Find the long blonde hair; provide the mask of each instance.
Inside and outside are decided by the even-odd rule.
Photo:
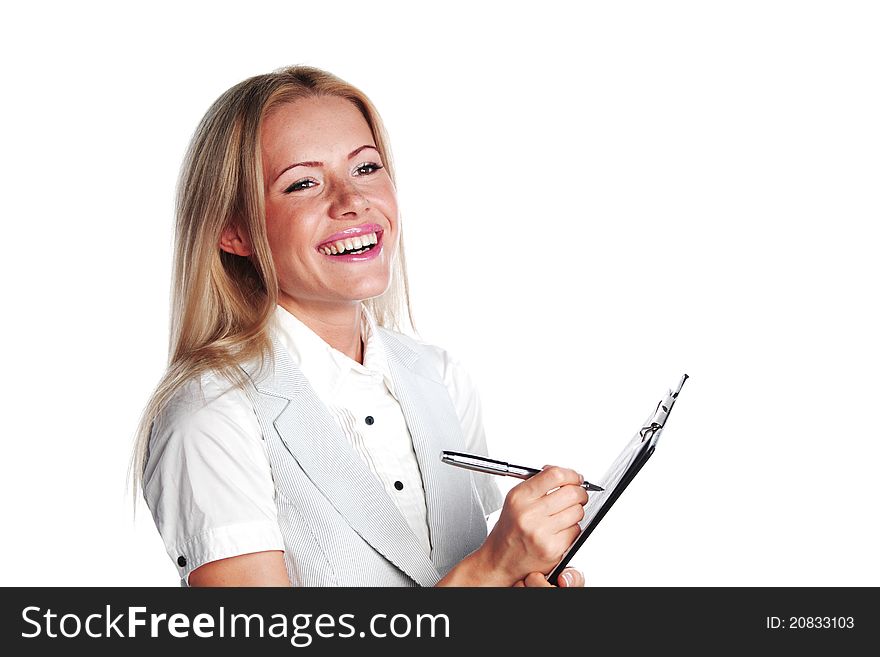
[[[208,371],[216,371],[238,386],[246,385],[246,377],[238,365],[256,358],[264,363],[272,348],[267,328],[277,303],[278,283],[265,231],[265,207],[260,145],[261,124],[267,114],[280,105],[308,97],[333,96],[347,99],[359,109],[369,126],[387,172],[394,183],[393,167],[387,136],[379,114],[363,92],[326,71],[306,66],[293,66],[249,78],[229,89],[214,102],[197,127],[184,160],[177,190],[168,367],[146,405],[139,424],[129,472],[135,505],[142,481],[153,422],[180,386]],[[382,296],[363,301],[380,325],[403,332],[403,316],[415,331],[410,304],[402,231],[388,289]],[[223,230],[233,224],[248,235],[254,250],[248,259],[222,251],[218,245]]]

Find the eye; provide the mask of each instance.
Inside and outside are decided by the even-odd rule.
[[[293,183],[284,190],[285,195],[286,194],[304,189],[308,189],[317,184],[317,182],[311,179],[307,178],[300,180]]]
[[[357,166],[355,170],[355,175],[370,175],[385,167],[379,164],[371,162],[366,162]]]

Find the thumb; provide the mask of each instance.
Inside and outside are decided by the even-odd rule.
[[[581,572],[573,568],[565,568],[558,578],[558,586],[567,588],[578,587],[583,587],[585,583],[585,578]]]

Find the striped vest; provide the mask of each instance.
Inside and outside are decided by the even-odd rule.
[[[432,586],[486,538],[486,519],[471,473],[440,462],[441,450],[463,451],[464,437],[459,420],[437,364],[419,343],[400,333],[379,327],[396,393],[411,436],[423,483],[432,551],[427,555],[396,505],[353,448],[283,345],[274,339],[273,361],[260,373],[254,365],[243,367],[254,386],[248,390],[266,443],[276,494],[279,523],[285,545],[285,563],[293,586]]]

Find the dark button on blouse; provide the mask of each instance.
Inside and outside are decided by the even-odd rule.
[[[179,556],[177,560],[178,565],[181,567],[185,567],[187,563],[187,559],[183,556]]]
[[[365,419],[365,423],[368,425],[372,425],[374,422],[374,418],[371,416],[367,416]]]
[[[398,491],[402,490],[403,488],[404,487],[402,482],[400,481],[395,481],[394,486]]]

